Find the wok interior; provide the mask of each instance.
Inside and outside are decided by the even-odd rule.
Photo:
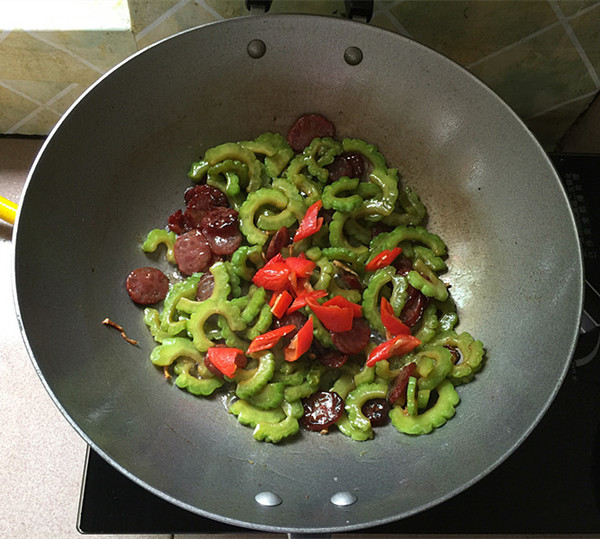
[[[16,287],[18,307],[28,346],[45,384],[71,423],[105,458],[146,487],[184,507],[219,520],[265,530],[344,530],[382,523],[417,512],[455,494],[491,470],[516,447],[539,419],[561,382],[573,348],[581,304],[581,262],[576,233],[566,198],[546,157],[515,116],[489,90],[449,61],[399,36],[348,21],[302,16],[272,16],[227,21],[184,33],[138,55],[109,75],[85,96],[50,137],[28,183],[16,233]],[[400,434],[391,427],[377,430],[375,440],[358,444],[338,433],[325,436],[306,433],[278,446],[253,441],[251,432],[226,413],[222,399],[197,399],[169,385],[147,359],[154,343],[142,321],[142,310],[130,302],[122,284],[129,270],[148,264],[167,268],[160,255],[149,262],[138,246],[149,229],[164,226],[167,215],[182,206],[188,168],[211,144],[253,138],[265,130],[285,132],[296,117],[305,112],[321,112],[336,124],[339,135],[363,138],[377,145],[389,162],[421,196],[430,214],[428,226],[448,243],[451,291],[459,307],[460,327],[485,343],[489,360],[475,381],[458,389],[462,401],[453,420],[430,435],[414,438]],[[100,322],[108,316],[141,343],[134,348]],[[260,491],[275,491],[284,501],[278,507],[262,508],[253,497]],[[339,491],[352,491],[358,498],[354,505],[336,508],[328,499]],[[346,65],[342,56],[347,46],[360,46],[365,59],[357,66]],[[260,59],[249,58],[245,46],[257,37],[265,41],[267,53]]]

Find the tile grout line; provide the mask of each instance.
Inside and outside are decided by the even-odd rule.
[[[134,34],[136,41],[149,33],[163,22],[169,17],[175,13],[184,6],[189,3],[189,0],[180,0],[179,2],[160,15],[160,16],[139,32]]]
[[[12,134],[23,125],[37,115],[43,110],[47,110],[57,115],[59,120],[62,114],[50,108],[52,104],[72,90],[74,88],[78,86],[78,83],[72,83],[69,85],[54,96],[45,103],[42,103],[35,109],[4,132],[7,134]]]
[[[535,113],[523,119],[525,121],[531,120],[543,115],[549,112],[559,109],[564,106],[574,103],[578,101],[588,99],[596,95],[598,91],[594,90],[594,91],[589,92],[567,100],[560,103],[556,104],[541,111]]]
[[[554,11],[559,21],[584,64],[597,89],[600,88],[600,78],[589,58],[566,17],[565,16],[555,0],[547,0]]]
[[[41,36],[39,32],[29,31],[25,30],[25,33],[38,40],[48,45],[65,53],[88,67],[94,71],[102,75],[106,72],[102,69],[96,66],[84,58],[78,55],[72,51],[46,38]]]

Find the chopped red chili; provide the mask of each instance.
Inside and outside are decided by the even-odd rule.
[[[413,350],[417,346],[421,344],[420,340],[412,335],[408,334],[401,334],[376,346],[371,352],[368,357],[366,363],[367,367],[372,367],[379,361],[395,356],[401,356]]]
[[[292,339],[290,343],[284,350],[284,359],[289,362],[295,361],[308,351],[312,343],[313,337],[313,319],[311,315],[308,320],[296,334]]]
[[[324,302],[322,306],[335,306],[348,308],[352,309],[353,313],[353,317],[357,318],[362,316],[362,306],[358,304],[352,302],[340,295],[337,295],[332,298]]]
[[[309,207],[297,230],[292,242],[297,242],[314,234],[320,230],[323,224],[323,218],[317,216],[322,206],[322,201],[318,200]]]
[[[237,348],[219,347],[210,347],[206,353],[206,355],[211,364],[227,377],[232,378],[235,374],[237,367],[243,367],[247,364],[247,359],[243,351]]]
[[[284,290],[273,294],[272,304],[270,305],[272,314],[278,318],[281,318],[286,312],[288,308],[291,304],[293,300],[292,295],[288,291]]]
[[[375,256],[365,267],[365,271],[375,271],[391,264],[394,260],[402,251],[401,247],[397,247],[390,250],[388,249],[384,250]]]
[[[335,305],[325,306],[320,304],[314,299],[310,297],[307,297],[307,304],[323,325],[330,331],[339,332],[349,331],[352,327],[354,310],[349,307],[340,307]]]
[[[385,297],[381,297],[381,306],[380,310],[382,322],[386,330],[388,339],[401,334],[410,334],[410,328],[405,324],[396,316],[390,303]]]
[[[295,325],[290,324],[270,331],[259,336],[252,340],[248,349],[246,352],[248,354],[272,348],[284,336],[297,329]]]

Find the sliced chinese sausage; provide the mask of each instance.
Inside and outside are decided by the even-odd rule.
[[[282,249],[290,244],[290,238],[289,231],[287,227],[283,226],[276,232],[270,240],[269,244],[266,251],[266,256],[267,260],[269,260],[276,255],[280,253]]]
[[[349,356],[338,350],[332,349],[326,349],[326,351],[316,354],[317,360],[322,364],[327,367],[332,368],[338,368],[344,365],[348,360]]]
[[[409,285],[408,288],[408,294],[406,302],[400,314],[400,320],[410,328],[414,327],[421,319],[424,311],[430,301],[428,297],[424,295],[421,291]]]
[[[187,275],[204,271],[208,268],[212,259],[212,251],[209,243],[203,234],[198,230],[191,230],[179,236],[175,242],[174,249],[174,254],[177,265],[182,274]]]
[[[361,411],[370,422],[372,427],[376,427],[383,426],[388,420],[391,407],[388,401],[383,398],[375,398],[367,401],[362,407]]]
[[[313,431],[317,431],[326,430],[340,418],[344,409],[344,401],[337,393],[329,391],[318,391],[303,400],[304,414],[299,420],[302,426],[307,429]]]
[[[333,344],[344,354],[357,354],[363,351],[370,341],[370,327],[364,319],[360,318],[355,318],[353,321],[352,329],[344,332],[331,332]]]
[[[211,272],[206,272],[200,277],[196,293],[196,301],[204,301],[210,298],[213,294],[215,285],[214,277]]]
[[[228,207],[229,203],[226,195],[219,189],[215,187],[203,184],[190,187],[184,194],[184,199],[188,208],[190,207],[194,207],[198,209],[208,209],[221,206]]]
[[[335,137],[335,126],[328,120],[324,117],[318,114],[306,114],[297,119],[289,131],[287,137],[288,142],[294,151],[299,152],[309,145],[314,138]]]
[[[335,157],[333,162],[325,168],[329,170],[328,181],[333,182],[339,180],[341,177],[356,178],[362,179],[366,169],[364,157],[359,152],[344,152]]]
[[[126,280],[126,289],[131,299],[136,303],[142,305],[150,305],[158,302],[164,299],[168,293],[169,285],[169,281],[165,274],[157,268],[147,267],[143,267],[132,271],[128,276]]]
[[[183,211],[179,209],[169,216],[167,223],[169,229],[179,235],[187,231],[186,220]]]
[[[241,244],[242,240],[242,236],[239,230],[238,217],[238,212],[232,208],[216,207],[207,211],[202,218],[200,228],[209,243],[213,253],[217,255],[229,255],[236,251]]]

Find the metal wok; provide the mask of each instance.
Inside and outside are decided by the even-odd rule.
[[[582,298],[582,266],[576,228],[564,193],[545,153],[515,115],[488,88],[447,59],[400,36],[356,22],[315,16],[273,15],[228,20],[184,32],[136,55],[105,76],[78,101],[48,138],[30,174],[15,230],[15,294],[24,338],[43,383],[74,428],[104,458],[140,484],[181,507],[227,523],[265,531],[338,532],[381,524],[424,510],[462,491],[499,465],[533,429],[561,385],[577,337]],[[167,215],[181,206],[189,166],[207,147],[226,141],[249,139],[266,130],[285,131],[301,113],[321,112],[336,124],[340,136],[357,136],[375,143],[429,207],[429,227],[448,242],[451,287],[464,328],[485,343],[489,360],[474,382],[458,389],[462,401],[453,420],[430,435],[412,438],[385,427],[370,441],[358,444],[339,434],[323,436],[306,433],[278,446],[253,441],[250,431],[226,413],[222,400],[200,400],[167,384],[147,358],[153,344],[140,310],[128,298],[122,283],[130,270],[148,263],[138,245],[148,229],[163,226]],[[108,316],[141,343],[132,347],[101,322]],[[259,504],[254,496],[263,492],[276,493],[282,503],[271,507]],[[352,505],[335,505],[337,493],[350,493],[357,498]],[[363,55],[345,54],[349,46],[359,48]]]

